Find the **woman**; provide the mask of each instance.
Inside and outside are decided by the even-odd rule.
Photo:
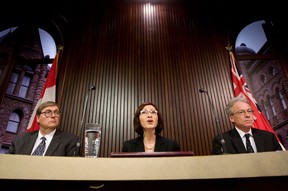
[[[160,113],[155,104],[148,102],[149,103],[144,103],[139,106],[138,107],[135,113],[133,123],[135,132],[139,135],[138,137],[130,140],[125,141],[122,147],[122,152],[161,152],[176,151],[180,151],[180,147],[176,141],[161,136],[160,134],[164,128],[162,118]]]

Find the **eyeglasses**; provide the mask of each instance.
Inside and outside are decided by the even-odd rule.
[[[53,112],[56,117],[59,117],[61,113],[60,112],[59,110],[53,110],[55,111],[48,110],[44,112],[41,112],[41,114],[43,114],[46,118],[47,116],[47,118],[52,116]]]
[[[246,110],[240,110],[236,112],[232,113],[232,115],[237,114],[243,116],[246,114],[244,113],[248,113],[249,115],[253,115],[254,114],[254,110],[248,109],[249,110],[244,111]]]
[[[157,115],[158,111],[156,110],[149,110],[151,111],[145,110],[141,110],[140,113],[140,115],[148,115],[150,113],[152,115]]]

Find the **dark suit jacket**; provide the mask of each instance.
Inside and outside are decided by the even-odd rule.
[[[61,130],[56,130],[56,131],[47,150],[45,154],[45,156],[74,156],[77,151],[76,149],[78,149],[75,145],[79,142],[79,138],[76,135],[60,131]],[[33,147],[38,135],[38,131],[35,131],[31,132],[25,132],[21,134],[18,135],[12,143],[12,144],[9,149],[8,154],[12,154],[29,155],[31,154]]]
[[[157,152],[165,152],[176,151],[180,151],[180,147],[176,141],[171,139],[165,138],[157,134],[156,139],[155,147],[154,151]],[[122,148],[122,152],[145,152],[143,137],[140,136],[134,139],[128,140],[124,142]]]
[[[252,132],[255,143],[256,144],[257,152],[266,152],[271,151],[282,150],[282,149],[274,134],[268,131],[252,128]],[[223,136],[227,150],[227,154],[247,153],[247,152],[243,143],[242,139],[239,134],[235,128],[232,129],[224,133],[223,132]],[[223,154],[222,147],[220,140],[220,135],[218,135],[214,137],[213,142],[212,154]]]

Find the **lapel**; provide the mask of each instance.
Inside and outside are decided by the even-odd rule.
[[[166,148],[162,148],[163,146],[164,141],[160,135],[156,135],[155,151],[155,152],[160,151],[164,149]]]
[[[263,152],[264,150],[264,138],[261,134],[261,132],[254,128],[252,128],[252,132],[255,143],[256,144],[257,152]]]
[[[144,137],[140,136],[136,138],[134,143],[135,145],[136,150],[139,152],[145,152],[144,144],[143,139],[143,138]]]
[[[47,156],[52,156],[52,155],[58,147],[61,142],[62,138],[62,133],[58,130],[56,130],[56,131],[47,150],[45,154]]]
[[[247,152],[242,140],[242,139],[239,134],[235,128],[234,128],[230,131],[231,139],[232,143],[235,148],[237,153],[245,153]]]
[[[38,131],[34,131],[30,133],[29,132],[27,140],[24,143],[25,146],[22,148],[24,148],[23,150],[24,154],[26,154],[30,155],[32,152],[32,150],[36,141],[38,135]]]

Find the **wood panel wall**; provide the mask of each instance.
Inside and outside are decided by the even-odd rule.
[[[217,132],[216,122],[207,95],[198,93],[200,88],[206,88],[215,106],[221,127],[223,131],[229,129],[231,126],[225,113],[224,108],[228,101],[233,96],[228,53],[225,48],[227,44],[227,29],[216,25],[214,21],[208,22],[193,12],[198,10],[181,4],[169,3],[163,3],[147,4],[143,2],[135,2],[123,1],[123,3],[115,4],[102,8],[88,7],[70,27],[65,37],[64,49],[60,62],[60,67],[58,77],[58,94],[57,98],[63,110],[62,129],[80,135],[81,129],[81,121],[84,110],[84,103],[87,95],[88,99],[85,118],[85,122],[103,124],[100,157],[109,157],[112,151],[117,152],[121,151],[122,143],[126,140],[136,137],[133,127],[133,117],[137,107],[143,102],[150,101],[157,105],[163,117],[165,128],[162,135],[176,140],[180,145],[183,151],[194,151],[196,155],[209,155],[211,150],[212,138]],[[96,90],[88,91],[92,85],[96,85]]]

